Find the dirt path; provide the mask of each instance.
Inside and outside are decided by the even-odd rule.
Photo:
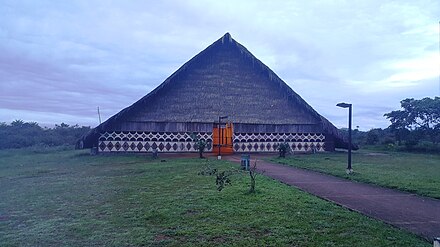
[[[395,190],[388,189],[373,185],[360,183],[312,171],[262,161],[261,156],[258,165],[258,171],[264,171],[264,175],[296,187],[302,190],[350,209],[409,231],[426,238],[432,241],[434,237],[440,237],[440,200],[433,199]],[[240,162],[240,155],[234,155],[232,156],[224,156],[225,159],[235,162]]]

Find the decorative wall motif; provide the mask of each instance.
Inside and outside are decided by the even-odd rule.
[[[197,148],[191,137],[191,133],[177,132],[139,132],[133,131],[125,132],[108,132],[102,133],[99,139],[98,148],[99,152],[151,152],[156,149],[160,152],[198,152]],[[324,134],[318,133],[234,133],[233,142],[233,146],[234,152],[277,152],[278,145],[282,142],[287,142],[293,151],[308,152],[315,151],[319,152],[324,150],[324,144],[325,138]],[[208,145],[204,151],[208,152],[212,151],[212,132],[201,132],[195,134],[201,139],[207,141]]]
[[[318,133],[234,133],[233,147],[235,152],[278,152],[277,148],[278,148],[279,143],[286,142],[290,145],[292,151],[309,152],[313,151],[320,152],[324,151],[325,146],[324,142],[325,138],[324,134]]]
[[[108,132],[102,133],[99,139],[98,148],[99,152],[151,152],[156,149],[160,152],[198,152],[197,148],[191,137],[191,133],[173,132],[137,132],[133,131],[127,132]],[[208,142],[205,150],[209,152],[212,150],[212,133],[200,132],[202,133],[196,133],[197,137]]]

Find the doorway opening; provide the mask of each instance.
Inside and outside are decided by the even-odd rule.
[[[233,154],[233,124],[231,123],[225,122],[227,123],[215,123],[213,127],[213,147],[212,151],[213,153],[217,153],[218,155],[225,154]]]

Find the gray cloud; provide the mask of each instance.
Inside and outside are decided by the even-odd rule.
[[[439,1],[357,1],[353,2],[317,1],[306,2],[288,1],[131,1],[127,2],[89,1],[58,2],[48,1],[29,2],[3,1],[0,11],[0,121],[11,121],[16,118],[47,123],[68,122],[96,126],[96,107],[100,105],[104,119],[109,117],[149,92],[180,66],[225,33],[229,33],[272,69],[319,112],[340,127],[346,126],[346,112],[334,105],[341,101],[351,101],[355,106],[355,124],[362,129],[387,126],[388,122],[381,115],[399,107],[399,101],[407,97],[419,98],[438,95],[438,16],[440,5]]]

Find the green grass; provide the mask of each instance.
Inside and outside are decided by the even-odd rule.
[[[168,159],[164,162],[149,159],[144,156],[89,156],[86,151],[69,151],[37,152],[14,150],[0,151],[0,246],[211,246],[215,245],[234,246],[432,246],[428,242],[416,236],[320,199],[278,182],[262,176],[257,177],[257,194],[247,194],[249,180],[245,174],[234,175],[231,185],[219,193],[216,189],[213,177],[197,175],[205,166],[205,160],[195,159]],[[212,160],[212,166],[222,170],[236,168],[236,164]]]
[[[271,159],[272,161],[293,166],[321,172],[357,181],[376,184],[382,186],[415,193],[421,195],[440,199],[440,155],[430,154],[422,154],[399,152],[380,152],[369,150],[360,150],[353,153],[352,164],[354,174],[346,175],[347,159],[347,153],[342,152],[317,154],[311,155],[298,155],[290,156],[285,159],[277,158]]]

